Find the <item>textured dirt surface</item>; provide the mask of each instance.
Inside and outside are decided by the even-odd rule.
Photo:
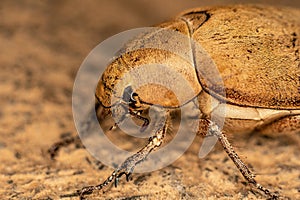
[[[0,1],[0,106],[0,199],[59,199],[60,195],[72,192],[84,186],[97,184],[110,175],[112,169],[97,163],[85,149],[80,149],[72,145],[60,151],[56,161],[50,160],[46,150],[64,134],[76,134],[71,108],[72,90],[75,75],[81,63],[92,48],[109,36],[128,29],[156,24],[171,18],[179,12],[187,8],[220,3],[222,1],[161,1],[157,0],[151,1],[134,0],[126,1],[69,1],[8,1]],[[197,138],[194,144],[181,158],[171,165],[153,173],[135,174],[129,183],[122,179],[118,188],[110,188],[104,192],[96,192],[87,199],[265,199],[265,197],[248,186],[239,172],[223,151],[219,145],[204,159],[199,159],[197,155],[201,139]],[[230,139],[246,162],[250,164],[260,183],[278,192],[289,199],[300,199],[300,160],[299,135],[278,135],[274,136],[252,135],[235,136],[231,134]],[[296,1],[285,1],[285,5],[300,6]]]

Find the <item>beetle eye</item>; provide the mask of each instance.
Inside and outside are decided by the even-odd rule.
[[[134,97],[138,95],[137,94],[133,92],[133,90],[131,86],[127,86],[124,90],[122,99],[126,102],[128,103],[133,101],[134,102],[136,101]]]
[[[136,100],[138,96],[138,94],[134,92],[132,93],[131,94],[131,98],[129,99],[133,102],[134,102],[138,101]]]

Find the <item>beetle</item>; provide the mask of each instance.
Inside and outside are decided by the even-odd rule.
[[[278,199],[278,195],[258,183],[255,179],[253,174],[240,158],[227,139],[225,133],[273,132],[300,133],[300,60],[299,56],[300,42],[300,10],[288,8],[280,8],[252,5],[236,5],[232,6],[199,8],[183,12],[173,20],[157,25],[161,28],[176,31],[198,42],[211,57],[219,71],[224,84],[224,93],[220,92],[221,85],[217,82],[211,81],[205,77],[208,73],[202,73],[191,67],[186,67],[181,59],[158,49],[142,49],[127,53],[117,58],[108,66],[100,79],[96,89],[97,106],[106,109],[113,109],[112,96],[116,86],[126,72],[143,64],[160,61],[165,62],[172,62],[171,66],[185,77],[195,92],[193,96],[186,96],[186,102],[194,100],[198,102],[201,117],[198,134],[205,136],[209,134],[216,136],[229,156],[248,182],[271,198]],[[167,121],[172,119],[168,116],[178,108],[184,106],[174,96],[156,85],[150,85],[134,90],[132,86],[125,87],[119,99],[128,106],[127,114],[143,120],[146,127],[149,121],[140,115],[152,105],[159,105],[168,112]],[[163,142],[168,128],[168,123],[164,122],[155,132],[145,147],[129,158],[121,165],[102,183],[98,185],[85,187],[75,193],[81,197],[94,191],[99,190],[113,181],[117,184],[121,175],[126,175],[127,181],[136,166],[148,156],[150,152],[156,150]],[[225,109],[225,121],[223,129],[210,119],[211,113],[219,110]],[[202,127],[208,127],[209,132],[203,132]],[[193,54],[193,60],[198,59],[197,55]]]

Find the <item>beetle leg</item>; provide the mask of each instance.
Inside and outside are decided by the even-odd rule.
[[[114,181],[116,187],[118,183],[120,178],[124,175],[126,175],[127,182],[128,180],[129,182],[129,178],[132,173],[134,169],[137,165],[145,160],[150,153],[151,152],[156,149],[163,143],[164,137],[167,131],[168,127],[168,123],[164,123],[163,126],[160,122],[160,128],[156,131],[154,136],[150,137],[148,142],[146,146],[144,147],[139,151],[133,155],[127,158],[104,182],[98,185],[94,186],[89,186],[85,187],[73,194],[70,195],[72,195],[76,194],[80,196],[81,199],[83,199],[85,195],[90,194],[95,190],[100,190],[109,184]],[[66,195],[65,195],[61,197],[70,197]]]
[[[80,148],[84,148],[78,135],[74,136],[72,136],[64,138],[63,138],[58,142],[57,142],[52,145],[51,146],[48,150],[47,152],[49,153],[51,159],[54,160],[56,155],[57,155],[58,150],[63,147],[69,146],[70,144],[74,143],[80,147]]]
[[[237,167],[247,181],[261,191],[273,199],[277,199],[279,198],[277,194],[272,192],[268,189],[259,184],[255,179],[255,176],[245,164],[234,150],[232,146],[228,140],[225,134],[219,129],[218,125],[210,121],[210,123],[209,134],[217,136],[224,149],[228,155]]]
[[[49,153],[51,159],[54,160],[58,152],[62,147],[66,147],[74,143],[78,148],[85,148],[81,141],[81,140],[78,134],[75,135],[66,137],[61,137],[61,139],[57,142],[51,145],[47,152]],[[110,110],[108,108],[104,108],[101,104],[97,103],[96,102],[95,109],[96,111],[102,114],[101,115],[97,116],[102,119],[102,120],[106,118],[107,116],[111,114]],[[93,110],[91,110],[86,121],[83,123],[82,127],[84,127],[86,133],[88,133],[89,128],[92,126],[93,126],[94,122],[96,121],[91,113],[95,111]]]
[[[291,134],[299,134],[300,132],[300,116],[299,114],[297,115],[292,115],[284,116],[280,118],[270,122],[269,123],[265,123],[260,126],[256,127],[256,129],[252,132],[255,133],[271,135],[278,135],[278,133]]]
[[[115,111],[118,116],[121,116],[120,119],[119,118],[117,122],[115,122],[113,126],[111,126],[109,130],[112,130],[118,127],[129,115],[137,118],[138,119],[142,120],[144,123],[142,124],[141,131],[142,132],[146,129],[149,124],[149,120],[141,115],[141,112],[142,114],[143,110],[136,110],[136,109],[129,106],[128,105],[127,103],[123,102],[122,101],[119,107],[115,107]]]
[[[136,112],[133,110],[129,109],[128,114],[125,115],[118,121],[112,126],[111,126],[109,130],[113,130],[119,126],[117,125],[119,125],[123,122],[127,115],[130,115],[137,118],[138,119],[142,120],[145,123],[143,123],[141,128],[141,132],[145,131],[145,130],[149,124],[149,120],[146,118],[140,115],[140,112]]]
[[[138,119],[142,120],[144,123],[143,123],[141,128],[141,132],[145,131],[145,130],[149,124],[149,120],[146,118],[140,115],[140,112],[135,112],[130,109],[129,110],[129,114],[137,118]]]

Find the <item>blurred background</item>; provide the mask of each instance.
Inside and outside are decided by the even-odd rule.
[[[63,135],[76,134],[73,120],[71,104],[73,82],[80,65],[91,50],[102,41],[115,34],[132,28],[149,26],[169,20],[185,9],[202,6],[249,3],[254,4],[261,3],[282,6],[300,7],[300,1],[293,0],[277,1],[270,0],[258,1],[171,0],[127,0],[97,1],[89,0],[83,1],[77,0],[19,1],[1,0],[0,5],[0,162],[0,199],[58,199],[60,194],[68,193],[87,185],[96,184],[108,176],[112,169],[96,164],[91,156],[85,150],[69,147],[61,151],[56,161],[49,160],[46,150]],[[195,155],[191,153],[165,169],[149,174],[136,175],[131,182],[126,185],[123,180],[118,188],[106,193],[104,198],[119,199],[187,199],[212,198],[229,199],[258,198],[249,189],[235,167],[221,150],[217,150],[203,162],[199,161],[196,148]],[[247,155],[247,159],[262,176],[258,178],[264,183],[273,183],[272,187],[278,188],[277,182],[281,179],[280,188],[291,197],[300,197],[299,172],[295,169],[299,168],[299,147],[293,142],[284,139],[275,141],[258,136],[253,142],[237,141],[243,155]],[[289,169],[279,178],[278,172],[284,169]],[[275,148],[275,152],[267,151]],[[94,195],[94,199],[102,197]],[[292,147],[286,147],[286,142]],[[252,148],[257,149],[253,154]]]

